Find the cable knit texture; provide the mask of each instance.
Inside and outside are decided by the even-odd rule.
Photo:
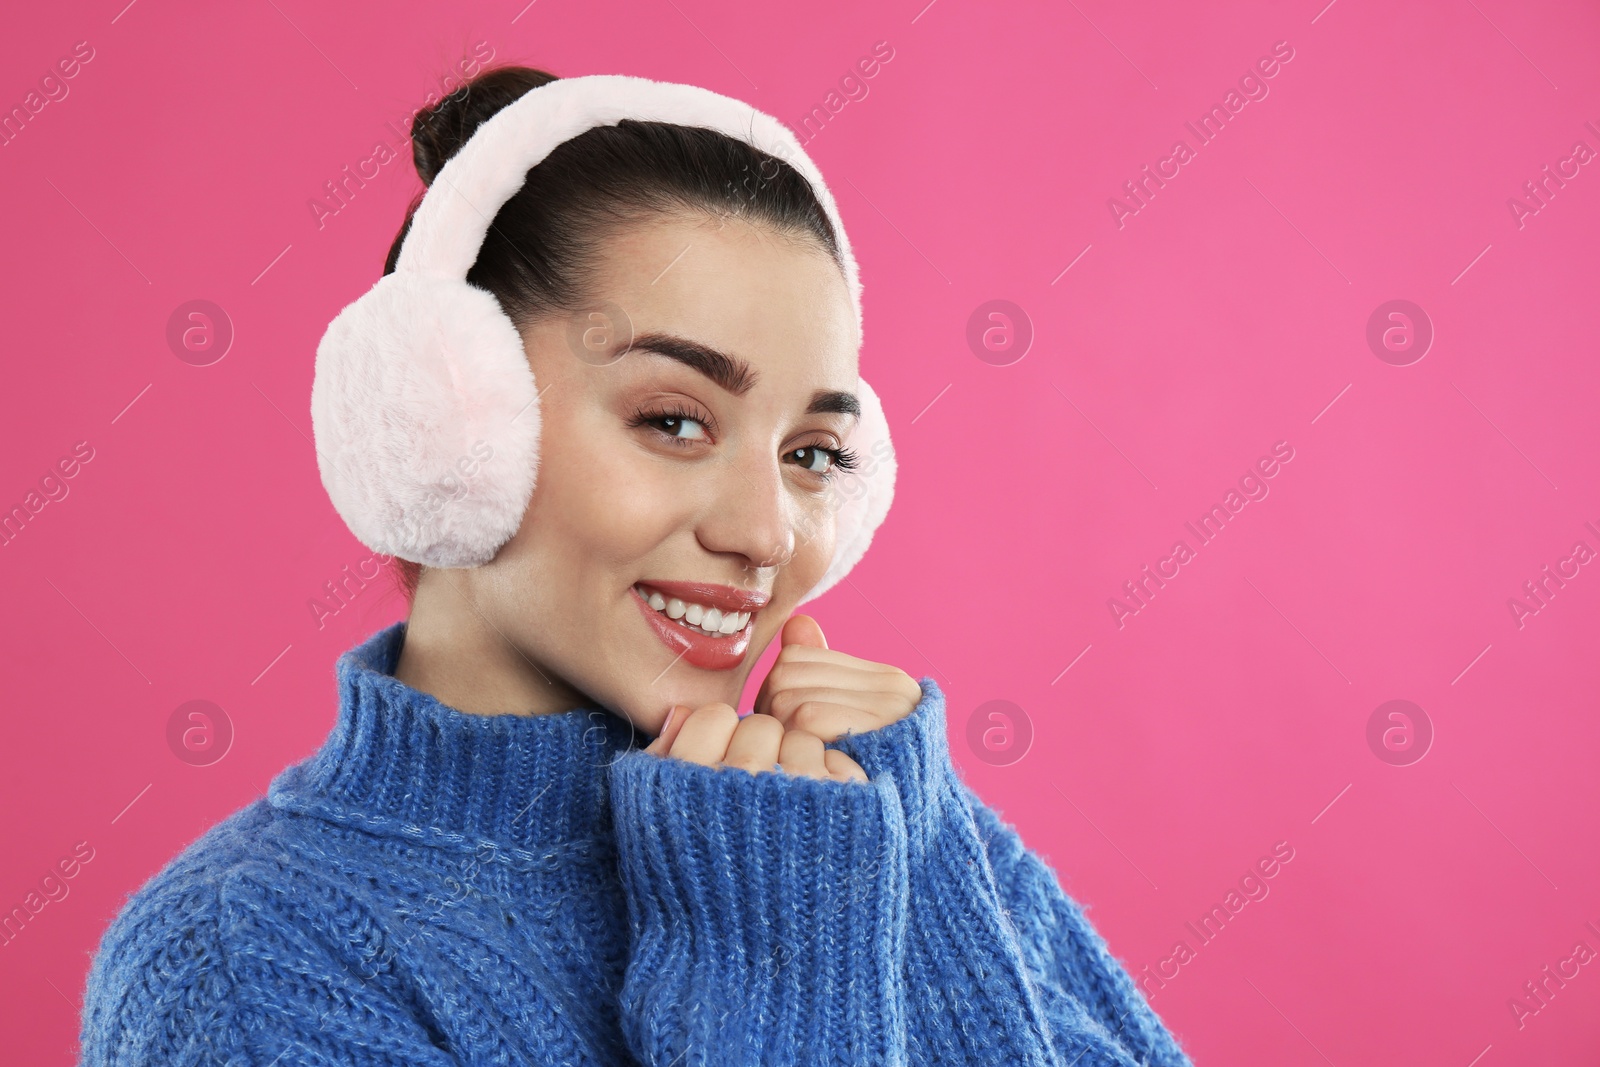
[[[1051,1067],[1189,1067],[1189,1060],[1047,865],[961,781],[949,757],[943,692],[927,677],[915,712],[887,728],[834,741],[869,773],[867,785],[704,767],[639,751],[649,742],[621,718],[593,707],[537,717],[465,715],[392,677],[405,633],[401,622],[340,657],[338,720],[320,750],[272,779],[267,795],[219,822],[130,896],[102,939],[88,978],[81,1029],[81,1067],[504,1067],[536,1065],[1047,1065]]]

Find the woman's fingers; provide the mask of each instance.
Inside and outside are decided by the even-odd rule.
[[[831,687],[805,687],[780,690],[774,694],[768,714],[786,725],[809,729],[804,721],[796,719],[796,712],[810,704],[823,704],[852,709],[857,713],[854,725],[857,732],[864,732],[887,724],[904,715],[908,699],[902,695]],[[915,701],[910,701],[910,706],[915,707]]]
[[[756,701],[755,710],[772,715],[787,723],[799,703],[817,699],[858,708],[869,714],[880,716],[885,723],[903,717],[921,700],[921,685],[902,670],[884,665],[874,665],[876,669],[837,662],[810,660],[789,660],[775,665],[764,682]]]
[[[767,712],[766,704],[774,690],[799,684],[875,687],[881,680],[870,676],[898,672],[898,668],[862,659],[837,651],[806,644],[789,643],[784,646],[758,691],[755,700],[755,711]]]
[[[726,766],[739,768],[752,773],[775,770],[780,761],[780,747],[785,731],[782,723],[768,715],[752,714],[739,721],[728,744],[722,761]]]
[[[680,732],[691,709],[684,705],[673,705],[658,735],[643,751],[659,755],[667,755],[670,751],[674,740]]]
[[[790,775],[823,778],[829,777],[824,758],[824,748],[822,740],[814,735],[799,730],[783,731],[782,724],[778,724],[781,735],[781,744],[778,761],[784,771]]]
[[[793,660],[776,664],[772,670],[779,676],[773,680],[775,688],[790,688],[812,686],[832,686],[874,691],[920,694],[920,686],[916,679],[899,668],[883,664],[856,664],[811,660]]]
[[[831,743],[849,734],[870,732],[892,721],[863,711],[858,708],[824,700],[807,700],[799,705],[784,723],[787,729],[814,734],[824,742]]]
[[[725,703],[711,703],[698,708],[688,715],[667,751],[666,755],[713,767],[723,761],[740,720],[733,707]]]
[[[787,774],[843,782],[867,781],[867,775],[856,762],[842,752],[825,749],[824,737],[806,728],[788,728],[770,715],[754,714],[741,719],[730,705],[713,702],[691,712],[680,706],[659,736],[645,751],[714,767],[736,768],[752,774],[777,769]],[[854,710],[833,705],[818,705],[839,714],[855,714]]]
[[[783,732],[779,760],[785,773],[842,782],[867,782],[868,778],[863,769],[851,758],[842,752],[825,748],[823,740],[814,734],[796,729]]]
[[[780,653],[783,659],[798,662],[828,662],[837,663],[872,671],[894,671],[900,669],[887,664],[851,655],[840,650],[800,644],[792,644],[783,646]]]
[[[868,783],[869,779],[867,775],[857,762],[844,753],[833,749],[824,749],[824,761],[830,776],[836,781]]]

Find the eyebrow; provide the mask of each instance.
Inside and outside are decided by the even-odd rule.
[[[642,334],[635,338],[630,349],[671,359],[691,368],[708,378],[724,390],[736,396],[744,396],[756,383],[760,375],[746,361],[700,343],[671,334],[657,332]],[[805,414],[837,414],[861,416],[860,399],[853,393],[818,389],[812,396]]]

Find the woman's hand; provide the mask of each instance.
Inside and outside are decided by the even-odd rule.
[[[803,731],[829,743],[849,733],[863,733],[881,728],[908,716],[921,700],[921,685],[900,668],[861,659],[829,649],[819,624],[809,615],[796,615],[788,620],[780,633],[781,649],[775,664],[760,687],[755,704],[756,712],[774,718],[791,732]]]
[[[825,749],[823,739],[802,729],[789,729],[769,714],[752,714],[740,719],[734,708],[725,703],[712,703],[692,711],[681,705],[676,706],[661,734],[644,751],[716,767],[736,767],[752,773],[777,769],[789,774],[846,782],[867,782],[867,776],[858,763],[842,752]]]

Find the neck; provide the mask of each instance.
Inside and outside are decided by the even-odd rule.
[[[459,711],[481,715],[539,715],[561,713],[592,702],[543,663],[538,663],[490,623],[488,612],[474,603],[475,589],[463,571],[423,570],[407,624],[405,641],[393,677]]]

